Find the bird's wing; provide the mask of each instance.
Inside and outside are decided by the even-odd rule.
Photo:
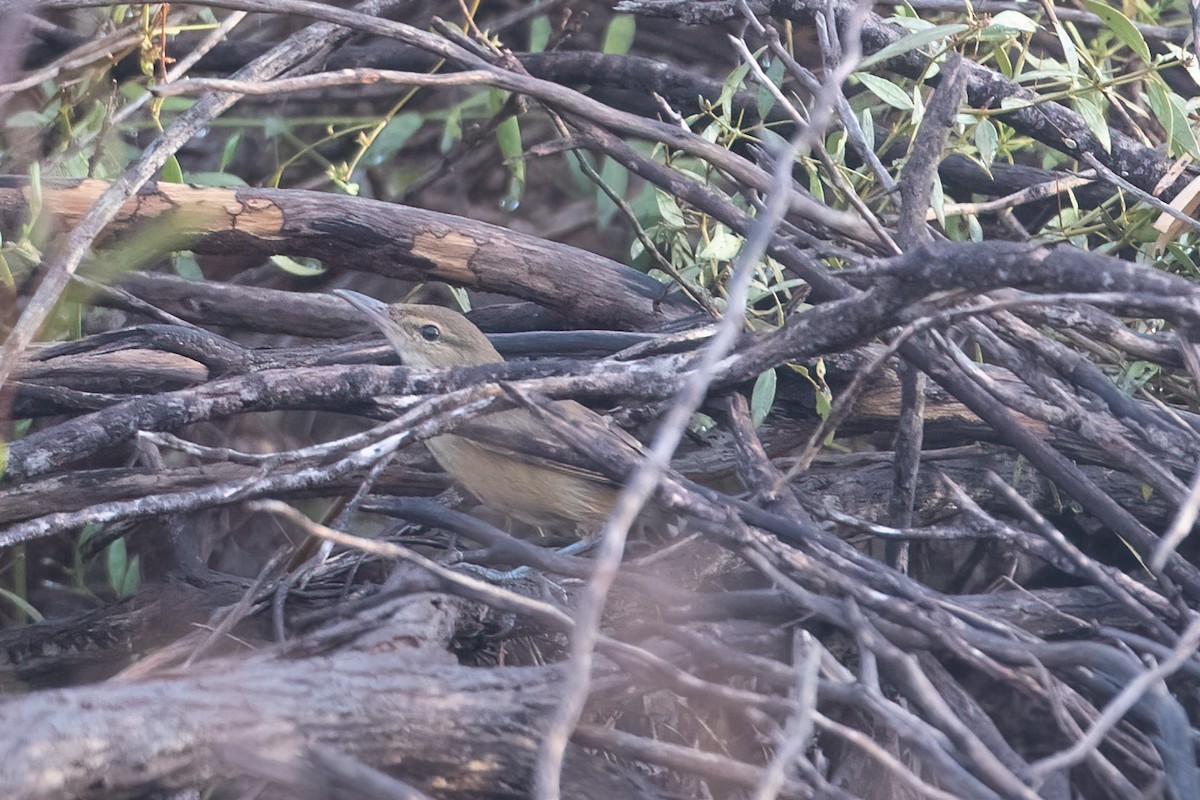
[[[571,474],[604,484],[617,485],[614,481],[594,468],[594,460],[554,434],[552,429],[527,409],[519,408],[486,415],[456,428],[454,432],[481,447],[526,463]],[[585,433],[611,437],[634,456],[644,453],[645,447],[630,434],[579,403],[566,400],[553,402],[552,407]]]

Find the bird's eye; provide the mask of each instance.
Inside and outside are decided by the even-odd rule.
[[[425,341],[432,342],[437,341],[441,335],[440,329],[435,324],[425,324],[419,330],[420,334]]]

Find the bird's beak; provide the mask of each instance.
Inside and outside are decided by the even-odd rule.
[[[332,292],[342,298],[364,314],[379,326],[386,330],[392,323],[387,311],[387,305],[376,299],[352,290],[337,289]]]

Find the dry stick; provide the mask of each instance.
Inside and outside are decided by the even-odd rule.
[[[718,145],[713,144],[688,130],[614,109],[566,87],[526,75],[519,75],[498,68],[440,75],[369,69],[349,69],[266,82],[235,82],[219,79],[193,79],[155,89],[166,94],[181,94],[203,89],[217,89],[248,94],[263,95],[335,86],[393,82],[406,85],[459,85],[481,83],[532,96],[559,109],[579,116],[618,132],[650,141],[659,141],[702,159],[731,175],[742,184],[764,191],[769,188],[771,177],[758,167]],[[790,199],[791,211],[807,219],[855,239],[874,241],[877,237],[872,230],[844,212],[839,212],[804,195],[794,193]]]
[[[940,791],[918,777],[899,759],[862,732],[833,721],[813,708],[810,715],[817,726],[863,751],[916,793],[934,800],[952,800],[960,796]],[[792,677],[783,665],[711,642],[695,634],[675,628],[666,635],[696,650],[708,661],[715,659],[717,664],[738,671],[750,668],[752,673],[767,679],[770,683],[782,683]],[[830,674],[829,680],[821,686],[823,690],[829,691],[831,687],[853,684],[855,678],[825,649],[819,640],[811,639],[808,643],[821,655],[823,668]],[[752,707],[755,712],[765,707],[761,704]],[[720,692],[716,699],[724,699],[725,692]],[[588,726],[580,725],[580,733]]]
[[[628,531],[667,467],[689,421],[741,329],[753,266],[762,256],[787,208],[792,164],[806,135],[802,132],[778,158],[773,189],[750,237],[746,240],[734,266],[727,299],[727,312],[663,421],[647,455],[619,495],[602,533],[594,574],[581,598],[577,627],[572,640],[563,700],[544,739],[535,774],[535,796],[541,800],[559,800],[562,761],[571,731],[575,728],[587,697],[593,653],[606,598],[620,564]]]
[[[20,79],[5,83],[0,83],[0,95],[6,95],[35,87],[48,80],[52,80],[65,71],[77,69],[98,61],[110,59],[115,52],[135,48],[142,39],[138,33],[117,31],[95,40],[90,41],[59,58],[50,64],[26,75]]]
[[[909,343],[903,348],[905,357],[915,360],[978,415],[1007,437],[1031,460],[1090,510],[1101,520],[1129,540],[1144,543],[1149,537],[1149,532],[1125,510],[1112,501],[1058,452],[1020,427],[1019,423],[973,385],[957,374],[929,347]],[[687,189],[689,199],[740,230],[748,226],[740,214],[710,196],[679,186],[651,165],[643,163],[635,155],[622,150],[618,142],[608,139],[603,142],[605,150],[642,176],[661,185]],[[774,254],[802,273],[824,295],[842,299],[852,290],[842,282],[830,276],[804,255],[791,248],[777,248]],[[1178,569],[1190,592],[1200,592],[1200,583],[1193,579],[1185,565],[1174,565],[1168,569]]]
[[[862,615],[856,604],[850,604],[851,620],[863,641],[863,649],[869,649],[891,669],[891,682],[899,686],[909,703],[918,707],[929,720],[930,725],[948,737],[953,746],[976,769],[975,776],[1005,796],[1037,800],[1037,793],[1026,784],[1025,775],[1020,775],[1007,763],[1003,753],[995,752],[967,723],[951,705],[921,668],[917,657],[897,646]]]
[[[201,0],[191,5],[261,13],[282,14],[303,17],[351,30],[357,30],[399,40],[437,55],[479,67],[487,66],[479,58],[441,37],[407,24],[392,21],[376,15],[382,9],[373,3],[365,3],[350,10],[309,0]],[[24,9],[35,8],[73,9],[119,5],[118,0],[0,0],[0,12],[16,7]],[[321,44],[326,45],[330,43],[327,37]]]
[[[95,296],[106,297],[119,302],[145,315],[151,319],[162,323],[181,327],[208,334],[206,330],[201,327],[160,309],[124,289],[108,286],[88,278],[75,274],[70,279],[75,283],[94,293],[93,300]]]
[[[1184,501],[1177,509],[1170,526],[1162,536],[1152,552],[1149,562],[1150,569],[1158,573],[1164,568],[1168,560],[1182,542],[1192,531],[1200,512],[1200,465],[1198,465]]]
[[[818,150],[827,169],[828,176],[869,225],[890,252],[899,254],[900,250],[887,230],[861,198],[850,183],[846,181],[823,148],[816,142]],[[808,122],[792,102],[787,99],[780,88],[767,76],[743,39],[731,35],[728,38],[743,60],[749,67],[758,84],[772,96],[775,100],[788,114],[799,129],[807,128]],[[748,8],[744,8],[742,13],[749,13]]]
[[[211,94],[202,97],[165,130],[147,149],[101,196],[70,233],[58,254],[45,266],[43,279],[15,325],[0,348],[0,385],[4,385],[17,366],[18,360],[45,322],[93,242],[116,216],[126,201],[133,196],[176,151],[237,101],[237,96]],[[320,30],[306,28],[241,70],[237,74],[254,78],[275,74],[298,63],[311,52],[328,45],[332,31],[326,26]],[[361,7],[371,10],[389,7],[395,0],[370,0]]]
[[[789,719],[782,733],[777,748],[756,788],[753,800],[775,800],[782,789],[792,763],[802,757],[810,742],[814,726],[814,715],[817,705],[817,694],[822,648],[814,645],[813,637],[808,631],[800,630],[796,633],[799,642],[803,643],[803,659],[796,659],[796,696],[797,710]]]
[[[225,8],[297,14],[397,39],[457,62],[490,73],[501,88],[532,96],[625,134],[663,143],[707,161],[744,184],[765,192],[771,185],[772,176],[757,166],[696,134],[672,125],[614,109],[575,91],[549,81],[516,74],[491,64],[448,40],[405,24],[383,20],[305,0],[203,0],[199,5]],[[869,227],[851,215],[833,209],[804,194],[792,193],[790,211],[852,238],[867,242],[876,241]],[[37,0],[46,7],[80,7],[109,4],[113,0]],[[13,0],[0,0],[0,9],[4,9]]]
[[[1152,185],[1170,168],[1164,157],[1118,130],[1112,130],[1111,148],[1104,148],[1081,116],[1056,103],[1046,101],[1030,89],[1025,88],[987,67],[969,62],[968,96],[976,107],[999,108],[1004,97],[1015,97],[1027,105],[1002,111],[1002,116],[1020,131],[1076,158],[1086,151],[1111,164],[1117,173],[1130,175],[1142,185]],[[732,2],[689,3],[672,0],[623,0],[616,5],[619,11],[660,12],[695,23],[728,20],[737,13]],[[854,7],[848,0],[793,0],[787,3],[758,2],[758,6],[795,21],[811,17],[818,9],[828,9],[839,17],[845,17]],[[876,52],[902,39],[909,31],[872,13],[864,27],[864,40],[869,51]],[[916,50],[891,57],[887,63],[887,69],[912,79],[927,79],[928,60]]]
[[[1140,200],[1197,230],[1200,230],[1200,220],[1172,206],[1151,194],[1141,189],[1103,164],[1091,153],[1082,153],[1082,160],[1096,171],[1102,178],[1118,188],[1128,192]]]
[[[1149,562],[1151,569],[1157,571],[1161,570],[1193,528],[1200,511],[1200,464],[1198,464],[1195,473],[1184,502],[1179,507],[1170,527],[1157,544],[1152,553]],[[1200,350],[1180,333],[1180,349],[1186,367],[1194,382],[1200,381]]]
[[[687,296],[713,318],[719,317],[719,313],[713,304],[708,292],[703,287],[690,284],[666,257],[643,227],[632,208],[621,195],[612,188],[582,154],[577,151],[573,151],[578,166],[596,186],[600,188],[625,218],[644,251],[649,255],[663,272],[668,275]],[[564,141],[570,141],[570,132],[564,119],[549,106],[543,106],[555,127]]]
[[[455,86],[476,85],[503,86],[502,77],[489,71],[473,70],[443,74],[431,74],[369,68],[348,68],[302,76],[264,81],[208,78],[189,78],[178,82],[154,86],[150,92],[161,97],[217,92],[224,92],[247,96],[270,96],[287,93],[356,85],[368,86],[379,83],[419,86]]]
[[[826,129],[833,104],[818,96],[811,124],[800,131],[777,161],[770,194],[734,264],[728,294],[726,314],[663,421],[648,454],[619,495],[602,534],[594,577],[581,597],[577,630],[572,638],[564,699],[544,739],[535,774],[534,796],[540,800],[559,800],[561,767],[570,733],[575,728],[587,697],[594,646],[607,595],[619,567],[628,531],[667,467],[694,410],[699,406],[723,359],[733,345],[742,325],[753,266],[765,253],[787,209],[792,206],[791,171],[795,156]],[[853,69],[857,60],[846,60],[828,76],[825,92],[837,91]],[[864,17],[869,6],[860,8]]]
[[[712,780],[753,788],[761,777],[761,767],[740,762],[728,757],[660,740],[651,740],[605,726],[581,723],[574,736],[577,743],[586,747],[602,749],[640,761],[663,765],[673,770],[703,776]],[[813,797],[807,787],[790,780],[785,787],[788,797]]]
[[[912,9],[940,12],[986,14],[994,16],[1002,11],[1011,10],[1026,12],[1033,12],[1041,10],[1039,4],[1029,0],[907,0]],[[1185,41],[1186,31],[1182,26],[1161,26],[1134,22],[1133,24],[1145,39],[1157,39],[1175,42],[1182,45]],[[1083,10],[1060,7],[1055,9],[1055,15],[1061,19],[1078,25],[1101,29],[1110,28],[1108,24],[1097,15]]]
[[[1039,394],[1053,402],[1076,419],[1069,427],[1104,450],[1111,443],[1109,464],[1139,476],[1160,491],[1174,504],[1183,502],[1187,490],[1171,469],[1173,464],[1186,463],[1200,455],[1200,441],[1195,430],[1177,415],[1164,419],[1117,387],[1110,376],[1103,373],[1093,363],[1063,343],[1039,333],[1019,317],[1005,313],[1000,315],[995,332],[981,324],[971,330],[995,352],[1011,358],[1009,370],[1019,375]],[[1082,398],[1089,395],[1096,397],[1106,408],[1099,413],[1086,407]],[[1128,434],[1108,429],[1110,421],[1123,426]],[[1043,363],[1058,373],[1056,377],[1044,372],[1036,363]],[[1129,436],[1137,436],[1150,447],[1136,447]]]
[[[404,560],[414,564],[438,578],[443,583],[456,589],[462,596],[502,610],[523,613],[556,630],[566,632],[572,630],[574,623],[570,616],[551,605],[452,570],[400,544],[347,534],[317,523],[286,503],[276,500],[258,500],[246,505],[249,509],[282,516],[314,536],[384,558]]]
[[[1042,778],[1057,770],[1078,764],[1092,751],[1098,749],[1107,735],[1136,704],[1157,684],[1175,673],[1200,647],[1200,616],[1194,616],[1168,658],[1158,665],[1142,672],[1134,678],[1107,704],[1099,717],[1095,720],[1085,736],[1067,749],[1038,761],[1031,765],[1034,775]],[[1194,791],[1182,796],[1193,797],[1198,796]],[[1190,742],[1184,742],[1182,746],[1191,748]],[[1192,783],[1196,780],[1193,774]]]
[[[953,203],[945,204],[942,210],[944,216],[976,215],[1006,210],[1027,203],[1052,197],[1069,191],[1080,186],[1096,183],[1094,170],[1086,170],[1074,175],[1060,177],[1030,186],[1006,196],[987,201],[975,203]],[[929,208],[926,212],[926,221],[936,219],[936,212]]]
[[[555,630],[567,632],[577,629],[577,623],[569,616],[554,606],[457,572],[433,561],[404,546],[395,543],[360,537],[334,530],[309,519],[292,506],[277,500],[264,500],[248,504],[251,509],[283,516],[312,535],[385,558],[405,560],[426,571],[459,596],[506,611],[524,614]],[[601,635],[597,641],[615,658],[631,657],[665,677],[677,692],[702,692],[732,702],[754,707],[767,707],[799,711],[795,704],[746,690],[741,690],[699,679],[649,651]],[[728,763],[753,770],[756,775],[760,768],[729,761]]]
[[[873,149],[868,143],[858,118],[839,86],[834,104],[850,143],[869,166],[878,181],[890,195],[896,188],[895,182]],[[744,0],[739,0],[743,15],[759,34],[765,37],[773,56],[782,63],[789,74],[806,89],[815,94],[821,84],[814,74],[796,61],[789,49],[784,47],[775,26],[764,26],[753,14]]]
[[[982,509],[966,491],[945,474],[938,475],[951,492],[953,501],[962,506],[964,512],[987,526],[1000,529],[1002,535],[1026,551],[1057,567],[1063,572],[1093,579],[1097,589],[1107,593],[1118,603],[1125,602],[1125,597],[1134,607],[1130,617],[1141,619],[1149,618],[1156,620],[1147,627],[1156,627],[1161,621],[1161,616],[1170,614],[1173,610],[1167,599],[1139,581],[1112,567],[1107,567],[1087,557],[1064,538],[1065,545],[1060,546],[1049,540],[1061,534],[1034,510],[1032,514],[1023,511],[1034,525],[1040,527],[1043,522],[1049,529],[1049,535],[1040,536],[997,519]],[[1166,646],[1140,636],[1146,650]],[[1020,511],[1025,499],[1013,492],[1018,500],[1012,504]],[[1196,667],[1196,676],[1200,678],[1200,667]],[[1168,638],[1174,640],[1173,631]]]
[[[165,76],[164,84],[169,84],[178,80],[213,48],[224,41],[229,32],[246,18],[249,12],[235,11],[228,16],[189,52],[175,63]],[[145,104],[154,95],[146,93],[133,100],[113,114],[112,123],[116,124],[125,120]],[[82,143],[87,144],[99,134],[93,132]]]
[[[937,171],[955,115],[962,101],[966,82],[966,71],[961,57],[952,53],[942,66],[942,80],[936,89],[914,138],[910,156],[899,180],[901,207],[896,238],[902,248],[912,249],[931,238],[924,219],[935,181],[939,180]],[[920,467],[920,456],[923,442],[927,376],[906,360],[901,362],[898,372],[901,384],[900,409],[894,446],[893,479],[888,505],[888,515],[893,524],[902,528],[911,528]],[[910,545],[907,541],[886,541],[885,558],[889,564],[902,572],[908,572]]]
[[[985,482],[1007,501],[1034,526],[1035,530],[1093,583],[1121,603],[1149,628],[1153,629],[1168,642],[1173,641],[1175,634],[1166,624],[1145,605],[1105,572],[1102,566],[1081,551],[1048,520],[1034,509],[1020,494],[994,472],[988,469]]]
[[[762,563],[760,568],[769,573],[781,587],[791,591],[797,591],[798,600],[805,606],[820,614],[828,614],[830,610],[822,608],[822,603],[813,595],[791,583],[789,579],[774,570],[772,564]],[[956,651],[965,656],[967,651],[960,649],[960,645],[944,641],[941,646],[948,646],[952,651]],[[990,642],[989,645],[972,644],[970,650],[977,651],[980,646],[992,646],[1002,644],[999,642]],[[1019,657],[1010,653],[1007,658]],[[835,616],[834,620],[839,619],[839,616]],[[747,558],[753,558],[751,553]],[[931,634],[936,632],[930,630]]]
[[[1094,302],[1098,295],[1059,294],[1042,295],[999,301],[988,301],[971,307],[943,310],[931,315],[919,317],[902,328],[884,348],[867,364],[857,370],[850,383],[838,394],[828,415],[820,421],[797,456],[795,462],[779,479],[771,491],[779,491],[782,485],[788,483],[801,473],[807,470],[822,448],[822,442],[851,412],[858,397],[867,387],[867,379],[882,367],[910,338],[923,331],[932,329],[940,324],[948,324],[957,319],[986,314],[1002,309],[1068,301]],[[1122,304],[1128,299],[1126,294],[1107,295],[1113,304]]]
[[[982,796],[986,788],[981,780],[951,755],[952,746],[946,733],[939,728],[930,725],[905,706],[887,698],[876,686],[873,690],[860,676],[858,691],[847,697],[838,697],[831,691],[831,699],[853,700],[860,710],[891,726],[919,756],[942,770],[939,782],[951,790],[958,789],[961,797],[969,786],[973,796]],[[741,551],[742,556],[769,578],[783,591],[794,598],[800,607],[808,609],[830,621],[839,620],[838,624],[845,628],[845,601],[838,602],[815,595],[800,585],[776,565],[768,550],[758,543]],[[852,680],[848,674],[844,682],[849,684]]]
[[[191,491],[163,494],[133,500],[102,503],[76,511],[54,513],[21,522],[0,530],[0,548],[93,523],[101,524],[125,519],[173,513],[226,504],[270,494],[326,485],[334,479],[370,467],[397,449],[419,439],[440,433],[455,415],[471,415],[491,406],[499,397],[499,389],[485,386],[456,392],[432,399],[394,420],[371,431],[341,440],[333,444],[344,445],[352,440],[364,442],[364,447],[327,465],[301,467],[294,472],[283,472],[277,463],[273,468],[265,465],[256,475]],[[314,448],[305,448],[289,453],[289,457]],[[329,447],[319,444],[318,450]],[[370,437],[382,437],[376,442]]]
[[[954,394],[978,416],[987,422],[1049,476],[1084,505],[1100,520],[1145,552],[1151,550],[1155,536],[1127,510],[1102,491],[1060,452],[1022,425],[1011,412],[997,404],[983,388],[974,384],[974,378],[953,370],[929,348],[909,342],[901,351],[905,356],[914,360],[927,372]],[[1166,566],[1171,579],[1182,583],[1193,597],[1200,593],[1200,575],[1193,566],[1179,559],[1174,559]],[[1027,265],[1039,265],[1053,253],[1065,263],[1064,269],[1070,269],[1075,259],[1090,258],[1066,249],[1036,251],[1038,258]],[[930,274],[908,259],[911,277]],[[1014,261],[1003,255],[998,261],[1005,267],[1019,265],[1020,259]],[[986,250],[1005,249],[1006,243],[992,243]],[[1170,298],[1164,298],[1163,302],[1170,303]],[[974,246],[972,252],[980,252]]]

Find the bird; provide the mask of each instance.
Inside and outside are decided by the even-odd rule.
[[[442,469],[485,507],[543,530],[584,535],[597,532],[607,518],[621,486],[603,474],[568,460],[575,451],[547,438],[547,426],[527,407],[490,412],[448,433],[428,438],[424,443]],[[384,334],[404,365],[421,369],[479,366],[505,361],[486,335],[460,312],[442,306],[402,303],[388,304],[349,289],[333,291],[373,322]],[[549,405],[574,426],[596,431],[635,457],[645,452],[639,440],[593,411],[573,400],[556,400]],[[654,514],[651,510],[638,522],[644,526]]]

